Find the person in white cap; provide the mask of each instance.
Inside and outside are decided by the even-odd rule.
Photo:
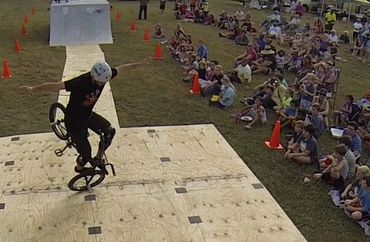
[[[68,132],[80,155],[81,159],[77,160],[76,172],[81,172],[83,168],[88,162],[92,163],[91,148],[87,135],[88,128],[92,129],[95,132],[101,132],[105,138],[105,150],[109,147],[115,134],[115,129],[111,127],[111,123],[103,117],[92,111],[103,90],[106,83],[117,76],[119,72],[127,68],[142,65],[146,63],[149,58],[145,58],[143,61],[135,63],[126,64],[111,68],[109,64],[105,62],[98,62],[93,65],[90,71],[81,75],[64,82],[55,82],[45,83],[34,86],[22,86],[18,89],[33,92],[41,91],[54,92],[64,89],[70,93],[69,101],[66,108],[65,119],[65,124]]]

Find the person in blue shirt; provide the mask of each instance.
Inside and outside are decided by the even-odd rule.
[[[256,42],[259,50],[260,51],[264,50],[266,45],[266,40],[264,39],[264,35],[262,34],[260,34]]]
[[[235,102],[236,90],[235,88],[228,77],[225,75],[221,80],[222,82],[221,91],[219,99],[219,103],[218,107],[221,109],[225,109],[229,107]]]
[[[356,158],[359,158],[361,156],[362,152],[362,141],[360,137],[357,132],[359,125],[355,122],[353,121],[348,123],[347,127],[344,132],[343,135],[347,135],[351,137],[351,141],[350,148],[354,154]]]
[[[201,60],[207,60],[208,56],[208,50],[206,46],[204,41],[202,40],[200,40],[199,43],[200,45],[197,50],[197,55],[200,59]]]
[[[347,200],[345,202],[345,210],[349,213],[351,218],[357,221],[359,221],[370,216],[370,176],[367,175],[362,178],[361,183],[361,187],[357,194],[356,198]]]

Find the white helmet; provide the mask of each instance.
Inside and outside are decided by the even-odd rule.
[[[91,75],[93,78],[95,80],[99,82],[105,83],[109,81],[111,79],[112,75],[112,71],[108,63],[104,62],[96,62],[92,67],[91,71]]]

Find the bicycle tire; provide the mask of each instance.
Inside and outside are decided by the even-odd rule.
[[[105,174],[99,170],[95,170],[91,171],[90,169],[86,171],[79,174],[72,178],[68,184],[69,189],[73,191],[86,191],[90,188],[94,187],[101,183],[105,178]],[[77,186],[76,184],[80,179],[84,179],[83,182],[85,182],[85,185],[81,186]],[[99,176],[97,180],[91,183],[90,183],[93,179],[95,176]],[[91,177],[90,181],[89,182],[85,179],[87,179],[87,177]]]
[[[66,110],[64,106],[62,104],[58,103],[54,103],[50,106],[49,113],[49,120],[53,131],[56,135],[56,136],[62,140],[67,140],[69,137],[69,135],[65,126],[65,121],[64,121]],[[63,118],[59,120],[56,120],[56,114],[58,109],[60,109],[61,110],[63,114]]]

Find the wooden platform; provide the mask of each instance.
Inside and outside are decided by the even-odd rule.
[[[108,242],[125,241],[172,241],[176,242],[183,241],[259,241],[305,241],[303,236],[269,193],[235,152],[213,125],[192,125],[194,126],[150,127],[120,129],[108,153],[108,158],[116,167],[117,177],[108,176],[103,183],[91,192],[78,193],[69,191],[66,185],[74,174],[75,150],[68,150],[62,158],[54,156],[53,150],[62,147],[64,143],[56,138],[52,133],[0,138],[0,191],[0,241],[4,242],[33,241],[37,242],[64,241],[104,241]],[[91,143],[97,144],[97,136],[92,136]]]

